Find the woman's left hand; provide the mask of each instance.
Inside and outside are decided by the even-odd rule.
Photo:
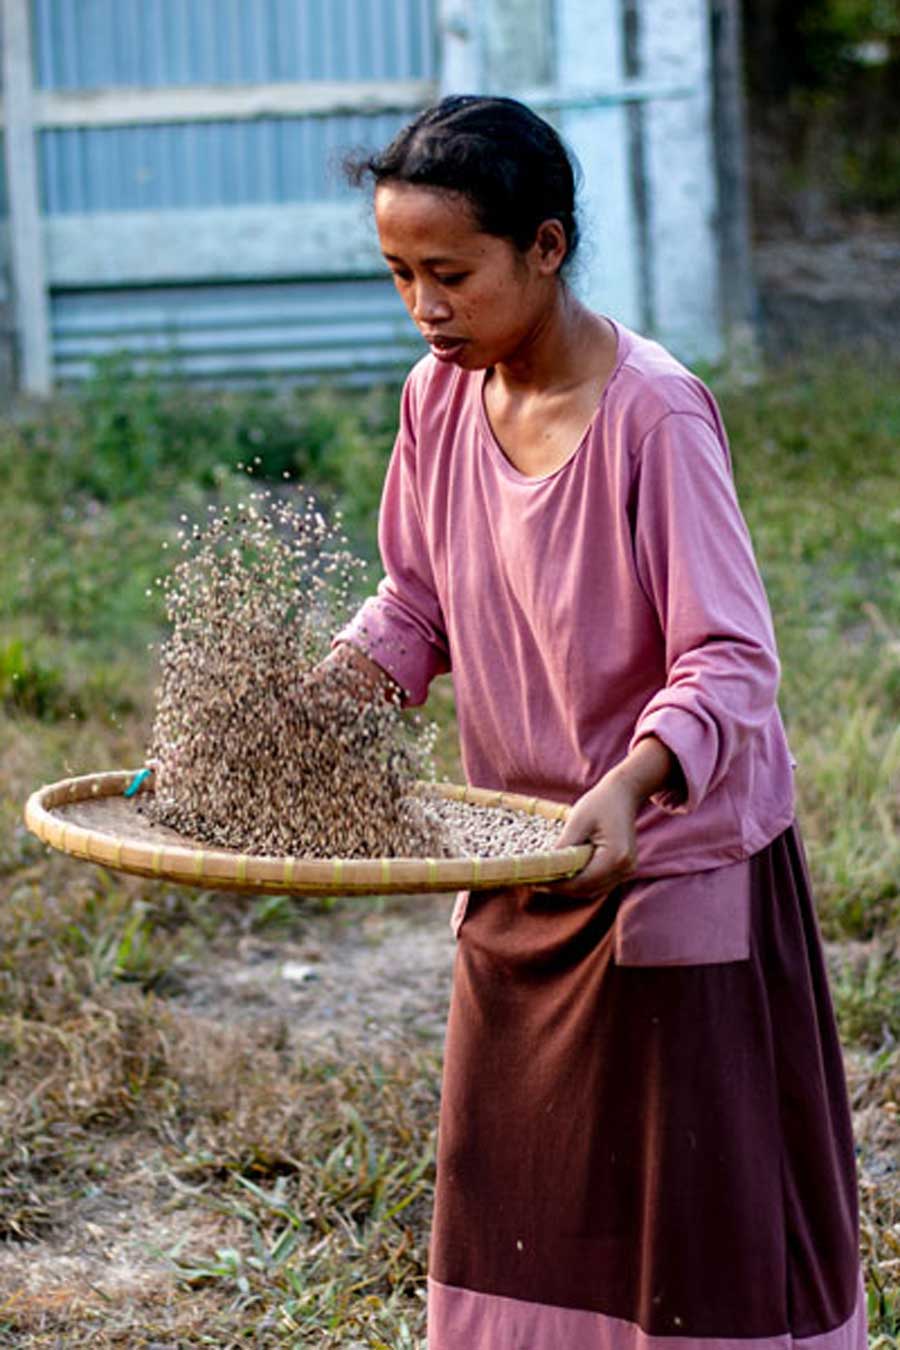
[[[593,853],[588,863],[575,877],[538,888],[569,897],[601,897],[632,876],[637,864],[636,820],[638,808],[651,794],[680,776],[678,761],[665,745],[654,736],[648,736],[573,805],[557,842],[558,848],[587,843],[593,845]]]
[[[562,896],[577,897],[599,897],[609,892],[631,875],[636,865],[637,852],[635,823],[639,800],[633,786],[613,770],[574,804],[557,841],[558,848],[587,843],[593,845],[593,854],[585,867],[575,877],[539,888]]]

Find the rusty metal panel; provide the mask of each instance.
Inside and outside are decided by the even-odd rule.
[[[87,377],[98,358],[124,352],[138,361],[157,361],[162,370],[213,381],[264,380],[268,377],[297,379],[330,376],[345,378],[395,378],[425,351],[391,283],[381,278],[332,282],[167,287],[56,293],[52,303],[52,327],[55,367],[59,379],[69,382]]]

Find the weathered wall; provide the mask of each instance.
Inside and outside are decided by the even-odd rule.
[[[687,359],[714,359],[721,349],[710,94],[709,0],[332,0],[314,7],[289,0],[236,0],[220,13],[210,0],[181,0],[176,12],[130,0],[4,0],[7,170],[15,207],[10,232],[23,375],[32,390],[44,387],[52,361],[63,376],[81,376],[92,357],[114,349],[182,349],[187,371],[255,374],[270,366],[296,375],[325,368],[379,371],[415,356],[417,342],[383,269],[363,197],[351,197],[338,172],[341,152],[354,144],[382,145],[416,108],[448,90],[508,92],[526,99],[558,124],[583,166],[583,250],[576,281],[589,303],[661,338]],[[289,313],[283,349],[272,326],[271,288],[277,286]],[[331,285],[342,322],[329,332],[321,286]],[[360,324],[358,342],[344,320],[357,302],[378,322]],[[144,304],[137,288],[157,287],[159,303]]]

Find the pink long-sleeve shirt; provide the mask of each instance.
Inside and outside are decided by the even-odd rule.
[[[412,371],[404,389],[400,426],[384,489],[378,534],[386,578],[337,640],[351,640],[394,676],[414,705],[424,701],[432,677],[452,668],[465,773],[475,785],[575,801],[642,738],[653,733],[678,757],[688,791],[683,799],[662,791],[643,807],[638,818],[638,876],[660,876],[713,869],[751,856],[790,824],[794,815],[792,763],[776,703],[779,669],[769,609],[735,493],[726,435],[710,391],[660,346],[617,325],[618,359],[590,425],[574,454],[556,471],[541,477],[524,476],[507,460],[490,427],[483,401],[484,372],[466,372],[427,356]]]

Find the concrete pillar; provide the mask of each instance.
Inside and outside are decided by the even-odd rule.
[[[709,0],[639,0],[637,45],[641,79],[660,86],[682,84],[692,91],[683,97],[650,100],[644,111],[644,160],[646,175],[647,238],[652,289],[650,306],[655,334],[685,360],[718,361],[723,351],[720,308],[715,159],[713,136],[710,21]]]

